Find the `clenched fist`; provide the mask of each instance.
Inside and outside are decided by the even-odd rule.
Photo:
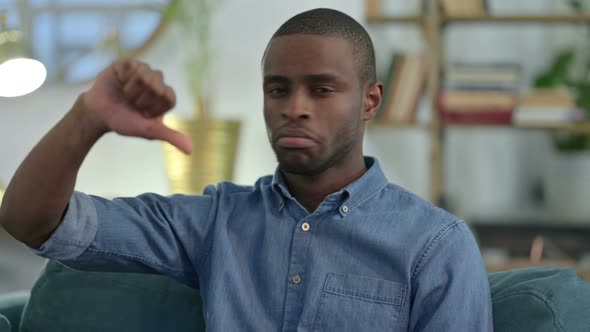
[[[105,133],[111,131],[127,136],[140,137],[148,139],[157,139],[169,142],[185,153],[191,153],[193,147],[190,138],[164,125],[162,121],[163,115],[174,107],[176,102],[175,94],[171,87],[165,84],[162,72],[151,68],[146,64],[134,59],[123,59],[115,62],[99,74],[92,88],[81,96],[80,100],[83,110],[98,130]]]

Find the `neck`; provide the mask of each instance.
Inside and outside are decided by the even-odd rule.
[[[282,172],[290,192],[293,197],[310,213],[316,210],[323,200],[329,195],[340,190],[360,177],[366,172],[366,166],[362,157],[352,164],[346,165],[338,165],[328,169],[320,174],[309,176],[290,173],[286,172]]]

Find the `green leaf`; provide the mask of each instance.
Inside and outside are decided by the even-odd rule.
[[[568,3],[569,5],[574,11],[579,12],[583,11],[584,9],[584,7],[582,1],[578,0],[568,0]]]
[[[538,88],[548,88],[566,84],[568,83],[568,79],[569,71],[574,59],[574,49],[567,49],[562,51],[556,56],[551,64],[547,70],[535,78],[534,82],[534,86]]]

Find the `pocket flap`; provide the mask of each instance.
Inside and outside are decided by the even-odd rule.
[[[324,291],[329,293],[362,299],[364,300],[401,306],[404,304],[406,292],[406,285],[391,281],[353,275],[348,275],[329,273],[324,286]]]

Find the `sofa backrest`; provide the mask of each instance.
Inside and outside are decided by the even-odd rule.
[[[200,295],[198,291],[187,287],[165,276],[126,273],[82,272],[67,267],[57,261],[49,261],[44,270],[31,291],[31,295],[23,313],[20,327],[22,332],[45,331],[103,331],[204,331],[204,325]]]
[[[31,291],[31,296],[23,312],[21,327],[21,332],[42,331],[99,331],[103,332],[118,331],[205,331],[200,295],[198,291],[182,285],[167,277],[154,275],[122,273],[84,272],[71,269],[55,261],[50,260]],[[577,277],[574,270],[554,268],[534,268],[490,273],[489,278],[492,296],[494,328],[496,332],[590,331],[590,286]]]

